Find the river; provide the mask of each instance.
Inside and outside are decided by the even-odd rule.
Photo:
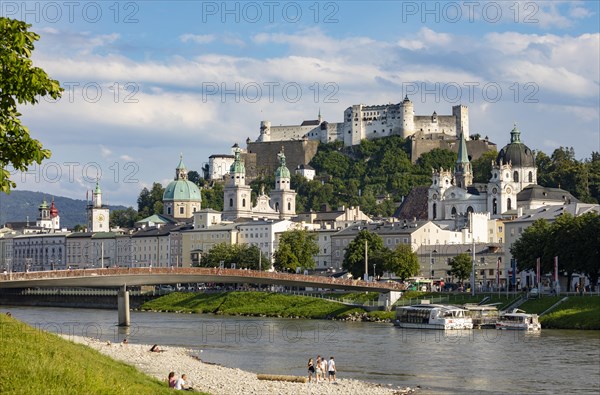
[[[308,357],[335,356],[339,376],[404,387],[421,386],[420,394],[463,394],[471,391],[480,394],[524,393],[600,393],[600,331],[544,330],[536,334],[490,330],[479,330],[455,332],[404,330],[386,324],[316,320],[301,320],[142,312],[132,312],[132,327],[126,329],[115,327],[117,311],[86,309],[22,307],[1,306],[0,311],[10,311],[13,317],[46,331],[95,337],[117,342],[128,336],[129,342],[189,347],[195,350],[202,360],[259,373],[305,375]]]

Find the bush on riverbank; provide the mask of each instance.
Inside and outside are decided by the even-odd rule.
[[[131,366],[113,360],[83,345],[74,344],[55,335],[41,331],[2,314],[0,318],[0,394],[63,394],[67,393],[90,394],[168,394],[173,392],[163,383],[141,373]]]
[[[222,293],[199,294],[191,293],[173,293],[145,303],[141,306],[141,310],[177,312],[205,313],[277,317],[322,318],[336,318],[355,308],[340,303],[311,297],[261,292],[224,292]]]

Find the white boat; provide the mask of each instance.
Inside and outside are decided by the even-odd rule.
[[[496,324],[496,329],[507,330],[537,331],[541,330],[541,325],[538,320],[538,316],[535,314],[528,314],[521,310],[516,309],[511,312],[507,312],[502,314]]]
[[[393,324],[402,328],[427,329],[450,330],[473,329],[472,319],[466,315],[466,310],[455,306],[430,304],[419,304],[421,305],[405,306],[396,308],[396,317]]]

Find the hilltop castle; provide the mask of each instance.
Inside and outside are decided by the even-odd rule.
[[[323,143],[342,141],[345,146],[359,145],[362,139],[373,139],[395,135],[407,138],[416,135],[441,134],[455,139],[462,134],[468,139],[469,131],[468,106],[458,105],[452,107],[452,115],[439,115],[435,112],[431,115],[415,115],[412,101],[406,96],[402,102],[394,104],[368,106],[363,104],[353,105],[344,111],[343,122],[331,123],[323,120],[319,111],[318,119],[305,121],[301,125],[272,126],[270,121],[262,121],[260,125],[260,134],[256,142],[265,142],[299,140],[306,139],[319,141]]]

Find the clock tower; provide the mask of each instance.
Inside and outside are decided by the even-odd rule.
[[[109,211],[108,207],[102,205],[102,193],[97,180],[95,189],[92,193],[92,201],[88,203],[87,207],[88,225],[88,231],[95,232],[107,232],[110,230],[109,225]]]

